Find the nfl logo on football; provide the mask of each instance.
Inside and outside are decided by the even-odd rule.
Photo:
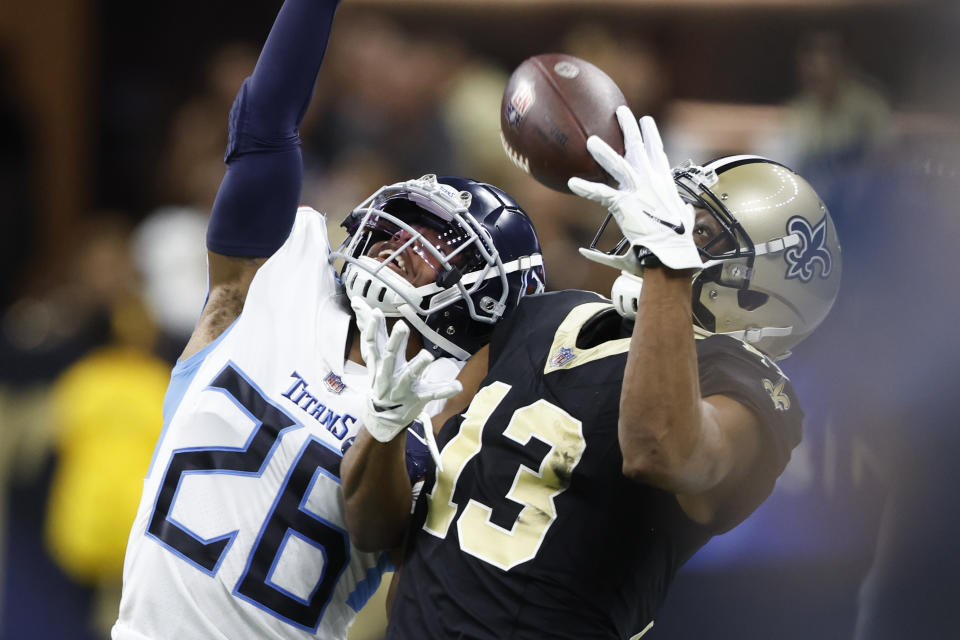
[[[518,127],[524,116],[535,100],[535,97],[532,86],[528,83],[521,83],[511,98],[507,105],[505,114],[507,122],[513,127]]]

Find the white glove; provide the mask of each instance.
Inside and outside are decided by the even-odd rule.
[[[658,258],[663,265],[673,269],[701,269],[703,264],[692,236],[695,216],[692,206],[680,199],[655,121],[646,115],[638,122],[628,107],[620,106],[616,112],[624,138],[625,153],[622,157],[599,137],[591,135],[587,141],[587,149],[598,163],[619,183],[619,189],[604,184],[571,177],[567,184],[570,190],[580,196],[599,203],[610,211],[632,248],[624,255],[612,255],[592,249],[580,249],[580,253],[590,260],[639,275],[641,269],[633,247],[641,247]]]
[[[388,336],[386,328],[386,320],[381,309],[373,309],[358,296],[351,300],[361,335],[361,352],[371,378],[371,388],[367,403],[364,426],[374,439],[384,443],[392,440],[420,415],[431,401],[448,398],[462,391],[459,381],[428,383],[422,380],[422,374],[435,358],[423,349],[412,360],[407,361],[405,356],[410,330],[405,322],[398,320]]]

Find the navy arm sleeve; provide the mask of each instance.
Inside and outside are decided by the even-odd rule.
[[[405,454],[406,466],[411,485],[426,477],[428,471],[434,464],[429,450],[424,424],[418,420],[412,423],[406,431]]]
[[[339,0],[286,0],[276,19],[251,76],[245,79],[229,115],[229,138],[225,158],[227,168],[213,207],[207,231],[207,248],[214,252],[233,256],[268,257],[283,244],[291,228],[300,199],[303,171],[298,129],[311,99],[317,75],[326,50],[334,16]]]

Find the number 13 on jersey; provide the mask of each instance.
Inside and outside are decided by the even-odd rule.
[[[524,446],[535,437],[550,447],[537,469],[519,465],[506,499],[524,505],[511,528],[507,530],[491,521],[493,507],[471,498],[457,520],[458,505],[453,499],[459,479],[468,462],[481,451],[482,432],[490,416],[511,390],[511,386],[501,382],[494,382],[477,393],[464,416],[459,432],[444,446],[434,488],[427,497],[429,511],[423,529],[436,537],[445,538],[452,523],[456,519],[460,546],[463,551],[506,571],[534,557],[557,516],[554,499],[569,487],[572,472],[579,462],[586,446],[581,422],[553,404],[540,400],[515,411],[502,435]]]

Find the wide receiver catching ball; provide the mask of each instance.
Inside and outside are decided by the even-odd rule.
[[[593,181],[605,182],[611,179],[587,151],[586,138],[596,134],[619,152],[623,153],[622,135],[615,115],[616,107],[627,104],[624,95],[611,78],[595,65],[570,55],[553,53],[534,56],[522,62],[513,72],[506,85],[501,104],[501,136],[505,152],[516,165],[549,188],[568,193],[567,180],[574,176]]]

